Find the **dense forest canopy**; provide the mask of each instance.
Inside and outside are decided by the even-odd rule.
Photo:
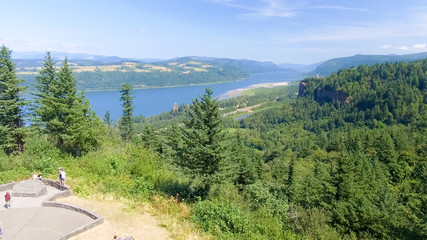
[[[271,239],[296,238],[321,239],[421,239],[426,238],[427,174],[427,59],[408,63],[387,63],[342,70],[325,78],[308,78],[301,81],[298,98],[291,94],[274,101],[267,108],[239,121],[224,120],[230,141],[228,150],[230,157],[223,160],[227,166],[232,165],[232,170],[226,167],[222,174],[227,175],[239,197],[231,200],[226,197],[235,194],[229,187],[219,192],[212,192],[208,200],[197,204],[193,219],[207,231],[217,233],[216,227],[220,227],[223,238],[257,239],[261,236]],[[146,146],[173,159],[174,148],[168,150],[161,145],[173,134],[168,131],[159,131],[165,133],[164,137],[151,138]],[[219,103],[232,108],[243,104],[236,99]],[[188,109],[182,107],[179,112],[169,113],[182,119]],[[162,119],[154,117],[158,126]],[[263,219],[266,224],[258,223],[257,219]],[[163,119],[170,122],[166,114]]]
[[[25,88],[21,88],[22,80],[18,78],[8,48],[2,47],[0,62],[0,132],[8,137],[0,142],[0,183],[26,178],[36,171],[48,177],[56,177],[58,165],[66,168],[73,193],[83,197],[103,193],[150,203],[153,208],[174,216],[182,222],[194,224],[215,239],[427,239],[427,59],[408,63],[386,63],[343,70],[324,78],[306,78],[297,86],[258,90],[237,98],[221,101],[212,98],[212,90],[208,89],[190,105],[179,106],[172,111],[152,118],[133,117],[132,86],[122,85],[123,118],[112,125],[107,113],[103,123],[96,117],[84,95],[76,93],[76,79],[67,60],[63,61],[59,70],[54,67],[49,54],[38,74],[31,126],[20,124],[22,120],[21,108],[28,103],[20,97]],[[231,112],[249,106],[255,107],[249,117],[237,121]]]

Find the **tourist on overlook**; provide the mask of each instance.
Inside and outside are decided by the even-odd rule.
[[[5,195],[6,208],[8,208],[8,210],[11,206],[11,196],[9,192],[7,191]]]
[[[62,180],[61,176],[62,178],[61,172],[62,168],[60,168],[62,167],[58,168],[58,175],[60,185],[62,181]]]
[[[61,185],[63,185],[64,187],[65,183],[66,175],[65,171],[61,168],[60,176],[61,182],[60,181]]]

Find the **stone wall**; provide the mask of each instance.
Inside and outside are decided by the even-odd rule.
[[[69,186],[64,186],[60,185],[58,181],[43,178],[42,181],[44,184],[55,188],[62,191],[53,195],[47,199],[42,203],[42,207],[53,207],[62,208],[77,212],[85,215],[89,217],[94,220],[94,221],[76,229],[68,234],[57,239],[58,240],[64,240],[68,239],[85,231],[102,223],[103,223],[103,218],[94,212],[79,206],[74,205],[66,203],[54,201],[58,199],[69,196],[73,194]],[[4,184],[0,185],[0,191],[12,190],[13,186],[21,182],[11,182],[13,183]]]
[[[0,185],[0,191],[3,191],[12,190],[13,186],[17,184],[19,182],[11,182],[13,183],[4,184]]]

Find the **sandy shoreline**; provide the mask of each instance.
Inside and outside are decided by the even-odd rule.
[[[236,97],[242,95],[243,92],[250,89],[261,88],[270,88],[274,87],[285,86],[289,84],[289,82],[279,82],[275,83],[263,83],[250,85],[249,87],[236,89],[235,90],[231,90],[219,96],[219,99],[224,99]]]

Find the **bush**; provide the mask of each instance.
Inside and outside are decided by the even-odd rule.
[[[205,231],[216,234],[217,233],[245,233],[247,228],[252,224],[247,215],[237,206],[229,203],[225,203],[208,201],[199,201],[195,206],[192,213],[192,220],[201,226]]]

